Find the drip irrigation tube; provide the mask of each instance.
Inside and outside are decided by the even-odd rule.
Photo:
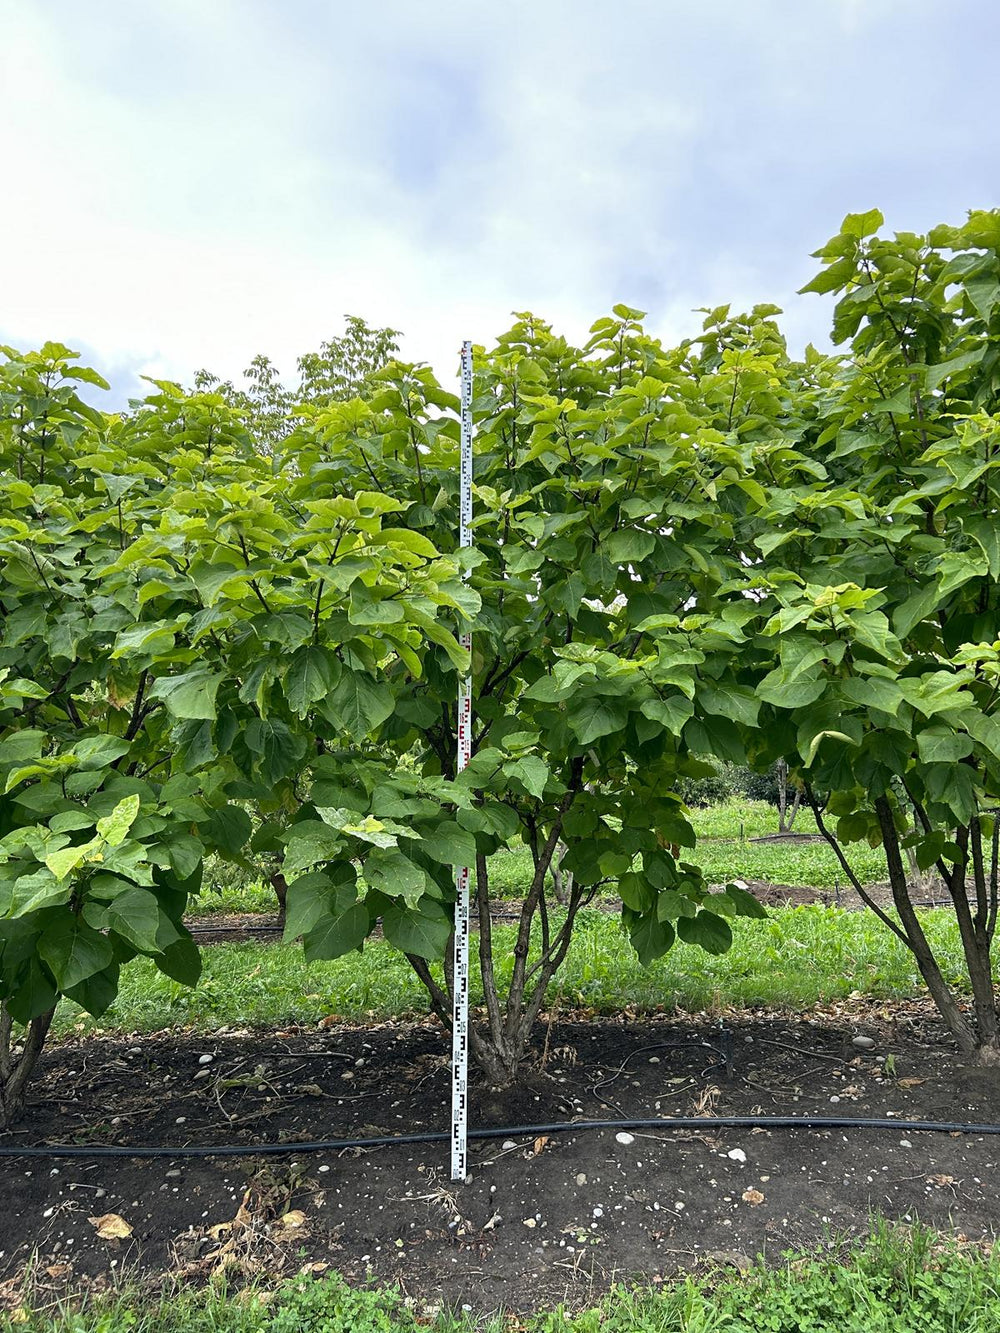
[[[701,1132],[720,1129],[860,1129],[976,1135],[1000,1135],[1000,1124],[952,1122],[887,1118],[788,1116],[682,1116],[676,1117],[600,1119],[474,1129],[469,1129],[469,1140],[505,1139],[600,1130],[680,1130]],[[269,1156],[295,1156],[299,1154],[407,1145],[449,1143],[451,1133],[444,1131],[425,1132],[301,1142],[248,1145],[191,1146],[55,1145],[26,1146],[0,1145],[0,1158],[162,1158],[166,1159]]]

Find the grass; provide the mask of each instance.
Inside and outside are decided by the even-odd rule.
[[[777,810],[766,803],[733,798],[721,805],[691,811],[691,819],[698,841],[696,848],[683,850],[683,858],[700,865],[711,883],[722,883],[741,878],[816,888],[846,888],[846,878],[832,850],[824,843],[755,843],[751,840],[777,831]],[[268,884],[246,879],[230,867],[217,863],[211,867],[204,891],[192,904],[192,914],[274,912],[277,906],[274,892]],[[530,852],[522,845],[502,851],[490,858],[491,892],[495,898],[523,897],[532,875]],[[863,884],[886,878],[882,851],[862,844],[850,847],[849,860]],[[812,812],[805,810],[799,814],[794,831],[816,833]]]
[[[562,1003],[608,1013],[632,1009],[695,1012],[720,1005],[801,1008],[858,992],[878,998],[909,997],[924,989],[910,954],[871,914],[815,905],[774,909],[766,921],[737,920],[731,951],[718,957],[681,942],[650,967],[643,969],[622,931],[619,916],[592,908],[580,914],[571,949],[549,998],[561,990]],[[368,940],[362,953],[306,966],[300,946],[251,942],[211,945],[203,948],[204,974],[193,990],[170,980],[142,958],[123,970],[118,1000],[100,1020],[91,1019],[68,1000],[61,1004],[54,1030],[152,1031],[183,1023],[205,1030],[234,1025],[267,1026],[314,1022],[332,1013],[354,1021],[427,1013],[426,994],[403,958],[380,939]],[[960,990],[964,988],[961,949],[953,914],[947,908],[924,911],[921,918],[947,978]],[[500,984],[510,963],[514,926],[503,924],[495,929]],[[472,1003],[481,1001],[481,986],[473,953]]]
[[[232,1298],[223,1290],[184,1291],[155,1299],[125,1292],[36,1315],[28,1307],[0,1320],[0,1329],[29,1333],[286,1333],[478,1333],[507,1333],[514,1327],[525,1333],[960,1333],[993,1333],[1000,1325],[1000,1255],[961,1248],[920,1227],[899,1231],[878,1222],[866,1240],[850,1249],[832,1242],[808,1254],[785,1253],[776,1267],[759,1260],[745,1273],[709,1273],[665,1283],[655,1289],[616,1289],[596,1307],[575,1314],[560,1308],[512,1320],[502,1313],[483,1316],[417,1311],[393,1288],[349,1288],[337,1275],[289,1281],[270,1294],[248,1289]]]

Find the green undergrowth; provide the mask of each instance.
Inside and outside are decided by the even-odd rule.
[[[395,1288],[349,1288],[337,1275],[289,1281],[273,1292],[247,1290],[231,1298],[224,1290],[184,1291],[154,1300],[124,1293],[79,1307],[33,1314],[26,1308],[2,1319],[0,1328],[16,1333],[226,1333],[474,1333],[650,1333],[994,1333],[1000,1326],[1000,1255],[962,1248],[919,1227],[905,1233],[879,1224],[867,1240],[850,1250],[831,1243],[808,1254],[785,1253],[774,1267],[760,1259],[745,1272],[709,1273],[665,1283],[656,1288],[616,1288],[597,1306],[579,1313],[558,1309],[526,1316],[451,1314],[406,1301]]]
[[[826,843],[756,843],[752,839],[777,832],[777,811],[765,802],[733,798],[724,803],[689,812],[698,841],[696,847],[682,850],[682,858],[699,864],[712,884],[741,879],[824,889],[846,888],[846,877],[834,853]],[[274,912],[278,902],[269,884],[247,879],[231,868],[217,862],[211,866],[204,890],[192,903],[191,914]],[[503,850],[490,858],[491,893],[494,898],[523,898],[532,877],[531,855],[524,845]],[[872,883],[886,877],[883,853],[863,843],[848,848],[849,862],[863,883]],[[802,810],[797,817],[794,832],[816,834],[816,826],[810,810]]]
[[[581,913],[567,961],[550,988],[550,1002],[602,1012],[675,1010],[693,1012],[724,1006],[763,1006],[798,1009],[858,992],[880,999],[921,995],[923,987],[911,956],[872,914],[816,905],[774,909],[767,920],[736,920],[732,949],[719,957],[682,943],[644,969],[623,933],[618,915],[591,908]],[[123,970],[119,998],[101,1020],[90,1019],[68,1000],[61,1004],[54,1030],[157,1030],[185,1023],[206,1031],[225,1026],[268,1026],[315,1022],[331,1014],[357,1021],[427,1013],[424,990],[400,954],[380,940],[368,940],[362,953],[306,965],[300,945],[245,942],[204,946],[204,977],[193,990],[169,979],[142,958]],[[950,982],[963,989],[961,949],[953,914],[945,908],[923,912],[922,921]],[[511,965],[514,926],[504,923],[494,929],[500,985]],[[482,995],[473,936],[472,1002],[479,1003]]]

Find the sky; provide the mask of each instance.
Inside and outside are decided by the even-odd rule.
[[[698,332],[697,307],[771,301],[783,307],[790,344],[826,343],[830,300],[795,293],[817,268],[810,256],[849,212],[881,207],[889,230],[921,230],[1000,203],[1000,121],[994,96],[1000,47],[998,0],[378,0],[0,0],[0,342],[27,349],[51,337],[68,344],[115,382],[106,405],[122,404],[148,374],[189,382],[198,367],[236,378],[254,354],[265,351],[291,380],[296,356],[340,331],[347,312],[403,331],[402,352],[453,381],[462,338],[488,343],[509,325],[511,311],[531,310],[577,341],[619,300],[648,311],[648,327],[670,343]]]

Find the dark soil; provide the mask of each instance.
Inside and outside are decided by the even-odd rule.
[[[994,1236],[1000,1138],[907,1132],[906,1118],[1000,1121],[1000,1075],[959,1065],[927,1006],[846,1002],[793,1017],[760,1013],[676,1018],[558,1021],[548,1030],[545,1068],[538,1055],[518,1089],[497,1093],[473,1079],[472,1124],[504,1126],[595,1117],[688,1114],[847,1114],[900,1117],[899,1130],[641,1132],[621,1143],[613,1130],[513,1136],[470,1144],[470,1182],[451,1184],[447,1143],[272,1158],[16,1160],[4,1162],[5,1207],[0,1212],[0,1290],[14,1301],[33,1253],[41,1292],[134,1279],[160,1283],[168,1273],[199,1281],[224,1268],[237,1281],[332,1266],[358,1282],[369,1274],[398,1283],[422,1302],[520,1309],[591,1300],[614,1281],[659,1278],[707,1263],[745,1264],[749,1255],[813,1246],[835,1233],[862,1234],[874,1212],[905,1222],[917,1219],[976,1241]],[[436,1022],[362,1028],[330,1024],[313,1030],[65,1040],[48,1050],[25,1121],[4,1143],[223,1145],[446,1129],[449,1110],[448,1039]],[[113,1213],[133,1229],[125,1239],[100,1239],[95,1220]],[[874,1037],[875,1049],[861,1053],[851,1043],[856,1034]]]

